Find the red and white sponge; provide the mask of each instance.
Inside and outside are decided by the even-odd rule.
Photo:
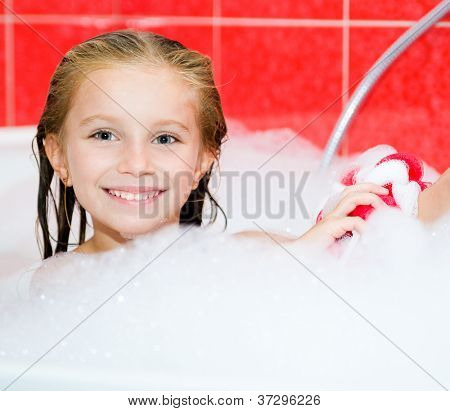
[[[383,186],[389,190],[389,194],[378,196],[389,206],[398,208],[403,212],[412,216],[417,216],[418,210],[418,197],[421,192],[432,184],[423,181],[424,171],[423,162],[414,155],[407,153],[398,153],[393,147],[386,145],[381,145],[370,149],[360,155],[356,160],[353,167],[344,174],[339,183],[335,184],[334,193],[327,201],[317,217],[316,222],[318,222],[335,208],[340,199],[343,190],[348,186],[368,182]],[[369,205],[358,205],[348,216],[358,216],[366,220],[375,209]]]

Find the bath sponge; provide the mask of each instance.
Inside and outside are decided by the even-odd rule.
[[[389,190],[389,194],[378,196],[389,206],[398,208],[403,212],[412,216],[417,216],[418,210],[417,204],[420,192],[429,187],[432,183],[422,181],[424,174],[422,161],[412,154],[408,153],[399,153],[390,146],[382,145],[370,149],[360,155],[354,163],[351,169],[346,171],[336,186],[338,187],[334,195],[330,197],[317,217],[316,222],[321,220],[334,209],[340,198],[344,189],[348,186],[368,182],[381,185]],[[348,216],[358,216],[366,220],[375,209],[369,205],[358,205]],[[344,237],[352,236],[352,232],[347,232]]]

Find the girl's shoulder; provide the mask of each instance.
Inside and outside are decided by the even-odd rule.
[[[55,272],[58,273],[64,270],[64,268],[71,258],[76,258],[80,257],[80,254],[73,251],[68,251],[66,252],[60,252],[42,261],[42,264],[37,267],[33,272],[31,276],[29,285],[30,287],[34,284],[45,282],[49,279],[49,276],[54,276]]]
[[[41,267],[43,262],[39,260],[26,267],[10,273],[2,279],[1,286],[1,295],[2,299],[27,299],[29,296],[29,287],[31,283],[31,280],[35,272]]]
[[[33,281],[40,277],[44,276],[47,268],[64,259],[73,253],[69,252],[60,252],[44,260],[39,260],[24,268],[10,275],[8,281],[2,287],[2,294],[10,298],[29,299],[31,295],[31,286]]]

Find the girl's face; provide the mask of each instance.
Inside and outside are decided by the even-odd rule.
[[[74,97],[64,128],[64,161],[50,160],[59,175],[66,173],[69,177],[68,185],[72,185],[79,203],[90,213],[94,226],[94,237],[99,229],[106,235],[117,238],[120,233],[135,235],[147,233],[165,224],[178,222],[180,210],[197,182],[212,164],[213,158],[207,151],[202,149],[200,132],[196,120],[196,95],[179,75],[167,69],[150,70],[139,67],[119,67],[97,70],[88,74],[89,80],[84,80]],[[57,166],[64,163],[58,171]]]

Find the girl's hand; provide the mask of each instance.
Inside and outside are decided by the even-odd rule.
[[[360,217],[347,216],[359,205],[372,205],[375,209],[388,207],[378,195],[385,195],[389,193],[389,190],[381,186],[370,183],[361,183],[346,188],[341,195],[341,198],[334,210],[327,215],[307,232],[294,242],[304,242],[318,245],[325,248],[331,245],[348,231],[355,231],[362,233],[365,226],[365,221]]]

